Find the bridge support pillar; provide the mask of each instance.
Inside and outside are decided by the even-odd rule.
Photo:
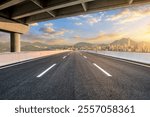
[[[11,32],[10,37],[10,51],[13,52],[20,52],[21,48],[21,47],[20,44],[21,46],[20,42],[21,44],[20,39],[20,34],[19,33]]]

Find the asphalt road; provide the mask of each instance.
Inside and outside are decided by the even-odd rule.
[[[9,100],[9,99],[14,100],[14,99],[19,100],[27,100],[31,99],[36,100],[38,99],[43,100],[82,100],[87,99],[91,100],[119,99],[126,99],[124,100],[133,99],[150,99],[150,67],[146,67],[126,62],[122,61],[109,57],[101,55],[84,52],[74,51],[76,52],[68,52],[50,56],[40,59],[17,65],[12,66],[4,68],[0,68],[0,99]]]

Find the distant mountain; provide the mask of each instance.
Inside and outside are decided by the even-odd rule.
[[[24,51],[34,51],[45,50],[49,50],[50,49],[49,45],[43,43],[37,42],[33,43],[27,42],[21,42],[21,50]]]
[[[43,43],[37,42],[33,43],[27,42],[21,42],[21,50],[24,51],[35,51],[44,50],[48,50],[52,48],[48,45]],[[10,50],[10,45],[9,47],[10,43],[6,42],[0,42],[0,52],[9,52]]]
[[[64,49],[71,48],[73,46],[71,45],[50,45],[51,49]]]
[[[94,44],[83,42],[78,42],[80,43],[76,43],[74,46],[75,48],[86,47],[90,47],[94,45]]]
[[[111,43],[110,45],[121,45],[119,46],[127,44],[133,45],[136,45],[138,43],[128,38],[122,38],[124,39],[117,40]]]
[[[21,42],[21,51],[35,51],[48,50],[63,49],[93,49],[98,47],[99,46],[103,48],[101,49],[107,50],[109,46],[109,45],[113,45],[115,46],[115,45],[119,46],[130,45],[134,46],[135,48],[139,47],[137,48],[142,48],[142,51],[144,47],[145,48],[148,50],[150,47],[150,42],[138,42],[134,41],[131,39],[127,38],[123,38],[123,39],[118,40],[111,42],[113,43],[107,44],[93,44],[85,42],[80,42],[73,45],[49,45],[44,43],[38,42],[30,43],[32,42]],[[9,52],[10,44],[9,42],[0,42],[0,52]]]
[[[44,43],[38,42],[30,43],[32,42],[23,42],[22,40],[21,45],[21,51],[38,51],[45,50],[60,49],[65,49],[70,47],[72,46],[64,45],[49,45]],[[10,46],[9,47],[10,43],[6,42],[0,42],[0,52],[9,52],[10,50],[9,48]]]

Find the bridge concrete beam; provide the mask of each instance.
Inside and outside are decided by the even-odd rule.
[[[19,22],[14,21],[6,18],[0,17],[0,30],[7,32],[14,32],[22,34],[27,33],[29,29],[29,26],[21,23]]]
[[[10,37],[10,51],[13,52],[20,52],[21,50],[20,38],[20,34],[18,33],[14,33],[13,31],[10,35],[11,39]]]
[[[20,35],[28,32],[29,28],[29,26],[15,21],[2,17],[0,17],[0,30],[6,32],[10,33],[10,52],[19,52],[21,51],[20,36]]]
[[[3,10],[4,9],[12,6],[20,3],[26,1],[24,0],[8,0],[5,2],[0,4],[0,10]]]

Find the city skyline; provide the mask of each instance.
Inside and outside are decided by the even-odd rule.
[[[86,50],[103,51],[114,51],[131,52],[135,52],[150,53],[150,42],[138,42],[133,40],[129,38],[124,38],[122,39],[113,41],[112,43],[106,44],[95,44],[84,42],[80,42],[73,45],[50,45],[38,42],[25,42],[21,41],[21,50],[24,51],[32,51],[49,50],[80,50]],[[9,43],[10,42],[6,42],[4,43],[0,42],[0,52],[6,52],[10,50]]]

